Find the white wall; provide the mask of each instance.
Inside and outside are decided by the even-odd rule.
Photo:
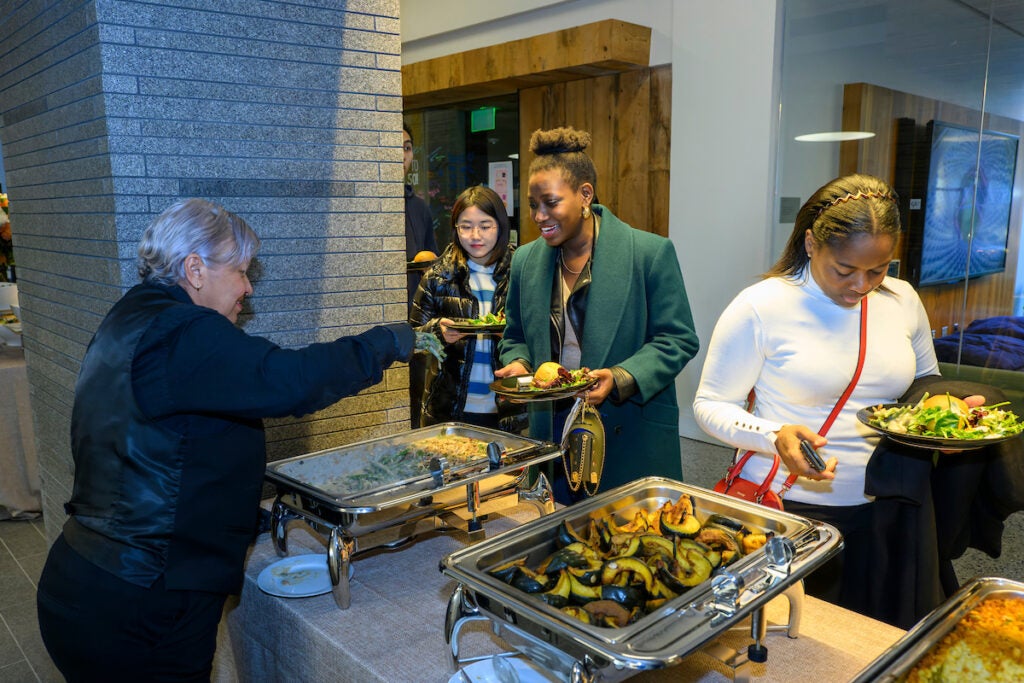
[[[445,55],[530,37],[612,18],[652,27],[651,67],[671,62],[671,30],[674,1],[670,0],[513,0],[489,3],[469,3],[462,0],[401,0],[402,61],[405,65]]]
[[[775,42],[782,4],[771,0],[729,0],[713,3],[696,0],[679,0],[673,22],[673,75],[670,237],[677,246],[702,351],[676,381],[681,405],[680,430],[687,437],[709,440],[694,423],[691,408],[707,343],[720,313],[739,290],[754,282],[770,263],[770,210],[774,195],[777,125],[776,91],[778,60]]]
[[[705,348],[719,314],[736,293],[769,266],[770,216],[775,178],[774,152],[777,135],[776,73],[779,62],[775,46],[781,4],[775,0],[644,0],[577,0],[570,2],[513,1],[502,4],[504,19],[476,8],[472,16],[462,13],[471,26],[459,22],[461,2],[404,0],[401,6],[404,64],[610,18],[652,26],[652,64],[673,64],[670,235],[679,255],[698,334]],[[703,350],[676,380],[681,405],[680,434],[709,441],[693,420],[691,406],[704,356]]]

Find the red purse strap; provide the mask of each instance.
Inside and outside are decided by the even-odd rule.
[[[780,466],[780,457],[776,454],[769,472],[756,491],[754,498],[754,502],[761,503],[762,499],[768,492]],[[725,489],[726,492],[731,489],[735,480],[740,474],[745,463],[754,455],[755,451],[750,450],[744,453],[727,471],[725,479],[726,484]]]
[[[840,397],[822,426],[818,431],[818,435],[825,436],[838,416],[854,389],[860,378],[866,354],[867,326],[867,316],[868,308],[867,297],[861,298],[859,348],[857,364],[852,379]],[[758,489],[755,496],[758,503],[768,490],[778,470],[780,462],[780,456],[775,452],[773,463],[769,473]],[[733,481],[740,473],[744,465],[755,452],[747,451],[728,469],[726,477],[727,486],[731,486]],[[778,494],[781,498],[789,491],[798,478],[797,474],[790,474],[784,482]],[[751,390],[748,400],[749,406],[753,406],[754,391]]]

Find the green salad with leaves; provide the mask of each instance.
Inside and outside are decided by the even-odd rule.
[[[986,406],[970,407],[960,399],[946,395],[930,396],[926,394],[917,404],[876,407],[868,419],[869,424],[896,434],[963,440],[973,440],[1013,436],[1024,431],[1024,424],[1012,411],[1004,409],[1008,402]]]
[[[504,311],[501,311],[496,314],[492,313],[488,313],[482,316],[468,319],[466,322],[472,325],[490,326],[491,325],[504,325],[506,322]]]

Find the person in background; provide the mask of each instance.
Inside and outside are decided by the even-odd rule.
[[[405,182],[404,187],[405,209],[405,229],[407,262],[411,263],[415,260],[428,263],[437,257],[438,248],[433,228],[433,220],[426,202],[415,193],[411,183]],[[418,355],[410,361],[409,369],[410,421],[412,427],[418,427],[421,421],[420,417],[424,387],[428,368],[426,359]],[[412,131],[408,124],[403,123],[403,161],[405,177],[411,172],[413,158],[413,142]],[[412,314],[412,302],[424,270],[421,267],[407,267],[407,297],[410,318]]]
[[[56,666],[69,681],[207,681],[210,677],[218,624],[226,596],[240,590],[246,551],[256,530],[266,457],[262,418],[309,414],[381,381],[385,368],[412,355],[416,335],[406,323],[378,326],[358,335],[296,349],[283,349],[265,339],[248,335],[235,325],[244,301],[253,291],[246,273],[260,245],[256,235],[243,219],[208,201],[191,198],[172,205],[151,223],[141,238],[138,262],[141,281],[116,303],[98,327],[81,364],[72,412],[71,445],[75,466],[73,493],[65,508],[70,517],[51,548],[38,585],[37,604],[41,636]]]
[[[588,403],[598,407],[605,430],[606,458],[599,489],[606,490],[645,475],[659,475],[681,480],[682,472],[678,424],[679,415],[674,380],[699,347],[674,246],[668,239],[632,228],[596,201],[597,173],[593,162],[585,151],[591,140],[589,133],[569,128],[533,132],[529,146],[536,156],[529,168],[529,207],[542,237],[518,248],[512,261],[505,333],[498,347],[503,366],[494,374],[501,378],[529,374],[544,361],[556,361],[569,370],[586,367],[598,382],[587,394]],[[530,434],[538,438],[559,441],[569,405],[545,403],[530,403]],[[555,495],[564,502],[572,501],[560,468],[556,468]]]
[[[491,335],[465,333],[450,329],[454,319],[470,319],[503,312],[508,289],[508,275],[514,247],[509,244],[510,222],[503,203],[498,194],[486,186],[474,186],[463,191],[455,201],[452,211],[452,228],[455,239],[425,274],[414,298],[411,324],[419,330],[439,332],[445,343],[446,358],[425,390],[421,424],[425,426],[451,420],[499,429],[500,420],[524,413],[522,406],[499,400],[488,386],[494,379],[494,370],[498,368],[497,341]]]
[[[800,476],[785,497],[786,511],[832,524],[842,532],[845,546],[839,555],[805,579],[808,593],[853,610],[908,628],[943,600],[936,533],[957,536],[961,519],[936,532],[934,519],[920,520],[929,505],[906,504],[921,494],[887,490],[894,482],[881,475],[874,484],[869,473],[881,461],[878,453],[901,449],[861,424],[855,414],[862,407],[911,399],[912,386],[939,378],[928,318],[919,296],[908,282],[886,276],[902,228],[896,194],[886,182],[872,176],[856,174],[834,179],[813,193],[798,213],[792,233],[780,258],[759,282],[740,292],[723,312],[713,332],[693,408],[697,422],[709,435],[743,451],[756,451],[742,471],[743,478],[760,483],[768,474],[775,452],[783,461],[771,490],[778,491],[790,473]],[[867,308],[865,355],[859,380],[825,437],[818,433],[853,378],[860,350],[862,308]],[[929,486],[932,452],[904,448],[903,461],[925,463],[925,469],[903,478]],[[974,406],[986,401],[975,386],[932,386],[931,394],[950,390]],[[805,439],[827,460],[824,472],[815,471],[802,455],[800,440]],[[898,500],[914,509],[919,532],[901,522],[892,505]],[[753,407],[746,405],[753,388]]]
[[[404,186],[405,214],[405,229],[407,262],[412,262],[421,252],[429,252],[436,258],[438,248],[433,228],[433,221],[427,203],[414,192],[412,185],[406,182]],[[403,124],[403,158],[404,172],[406,176],[411,172],[413,159],[413,139],[411,130],[408,124]],[[407,276],[408,302],[411,310],[412,301],[422,274],[422,270],[409,270]]]
[[[7,195],[3,192],[0,186],[0,282],[16,282],[11,227],[9,216],[9,203]]]

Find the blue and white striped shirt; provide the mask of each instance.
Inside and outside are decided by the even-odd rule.
[[[488,388],[490,383],[494,381],[493,370],[491,363],[492,337],[485,335],[477,335],[465,407],[465,412],[474,413],[497,413],[494,393]],[[467,259],[470,275],[469,279],[471,292],[479,302],[479,315],[483,316],[491,312],[495,287],[494,273],[494,265],[482,266]]]

